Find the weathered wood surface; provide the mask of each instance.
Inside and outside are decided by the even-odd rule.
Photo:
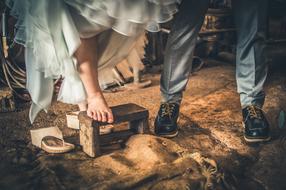
[[[94,157],[100,155],[100,144],[107,144],[108,142],[112,142],[117,141],[121,139],[125,139],[136,133],[138,134],[148,133],[149,129],[148,122],[149,112],[144,108],[135,104],[123,104],[125,105],[120,105],[112,107],[111,108],[115,119],[113,124],[118,124],[124,122],[128,122],[129,130],[125,131],[120,131],[114,132],[110,134],[100,136],[100,132],[99,130],[100,126],[108,125],[105,123],[94,121],[94,120],[87,116],[86,112],[82,112],[79,114],[80,130],[80,143],[83,147],[83,151],[89,155],[89,156]]]
[[[125,131],[120,131],[116,132],[106,135],[100,135],[99,140],[100,138],[100,145],[106,145],[118,142],[121,140],[125,141],[126,140],[131,136],[135,134],[135,133],[129,130],[123,130]]]
[[[82,146],[83,150],[88,156],[93,157],[100,155],[99,140],[99,127],[92,127],[92,120],[90,120],[85,118],[81,120],[80,121],[80,145]]]

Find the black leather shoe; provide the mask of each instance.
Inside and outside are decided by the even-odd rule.
[[[244,137],[247,142],[263,142],[268,141],[271,139],[270,135],[269,124],[263,112],[260,108],[253,105],[249,106],[248,106],[242,110],[242,111],[244,122],[243,122],[245,130],[244,133]]]
[[[179,114],[179,104],[175,103],[163,103],[165,104],[161,104],[161,105],[154,123],[155,127],[155,133],[156,135],[168,138],[170,138],[174,137],[178,135],[178,130],[177,121]]]

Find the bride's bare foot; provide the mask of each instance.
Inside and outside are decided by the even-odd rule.
[[[113,115],[111,110],[108,106],[102,94],[100,93],[96,94],[92,94],[94,95],[88,97],[88,102],[87,115],[95,120],[100,122],[104,122],[113,123],[114,120]]]

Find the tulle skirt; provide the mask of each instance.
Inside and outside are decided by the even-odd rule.
[[[81,43],[81,38],[88,38],[96,36],[98,41],[96,49],[99,57],[98,64],[99,73],[114,66],[127,56],[134,46],[138,37],[146,30],[154,32],[159,30],[159,24],[171,20],[173,15],[177,10],[177,5],[181,0],[6,0],[6,4],[10,7],[12,16],[17,18],[15,41],[25,46],[26,50],[27,88],[31,95],[33,102],[30,111],[30,118],[32,122],[40,110],[47,109],[51,102],[53,94],[53,80],[61,76],[64,78],[58,97],[58,100],[68,103],[75,104],[85,101],[86,97],[86,93],[84,87],[77,71],[77,62],[73,55]],[[100,84],[104,85],[104,78],[101,77]]]

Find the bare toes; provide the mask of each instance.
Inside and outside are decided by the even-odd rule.
[[[98,119],[98,117],[96,112],[94,112],[93,117],[93,118],[96,122]]]
[[[93,112],[89,111],[87,111],[87,116],[91,118],[95,117],[94,116]]]
[[[101,122],[102,120],[101,112],[100,111],[96,111],[97,115],[97,121]]]
[[[114,121],[113,115],[111,111],[109,112],[107,112],[108,122],[109,123],[113,123]]]
[[[107,113],[103,111],[101,113],[102,118],[102,122],[107,122]]]

